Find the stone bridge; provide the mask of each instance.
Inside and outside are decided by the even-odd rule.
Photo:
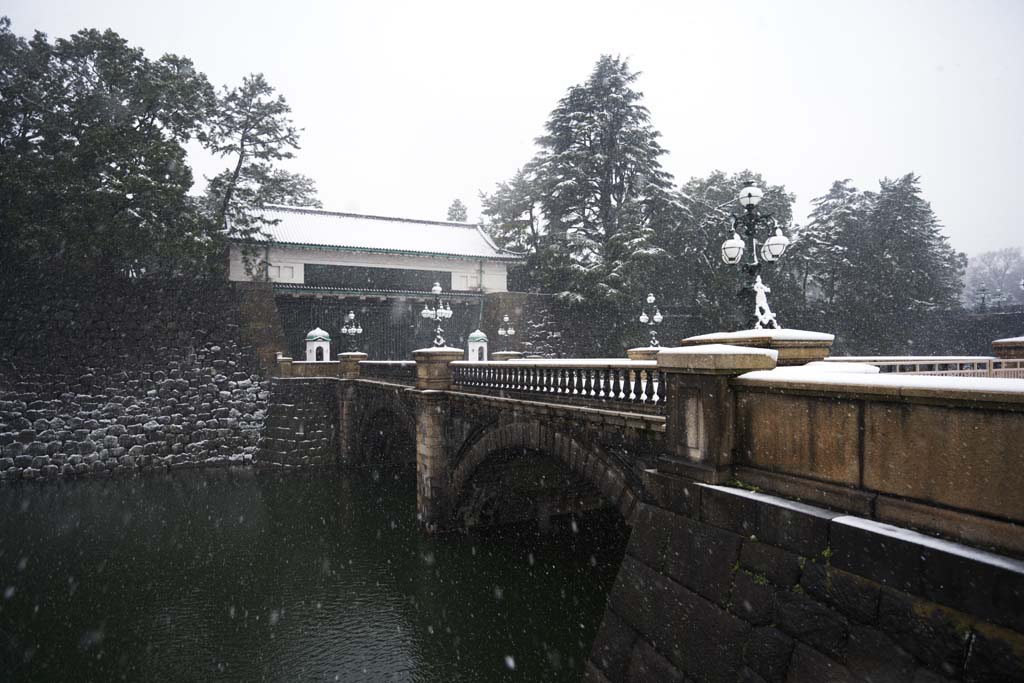
[[[776,368],[776,350],[709,345],[667,349],[634,359],[464,362],[458,349],[423,350],[410,362],[371,362],[361,354],[342,354],[335,362],[297,363],[281,357],[258,459],[262,466],[409,464],[417,470],[417,512],[428,530],[536,519],[543,525],[554,514],[616,508],[633,530],[586,672],[586,680],[1021,680],[1024,671],[1024,496],[1024,380],[883,376],[851,363]]]

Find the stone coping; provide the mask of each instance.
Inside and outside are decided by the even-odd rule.
[[[777,350],[722,344],[705,344],[696,346],[662,348],[657,355],[657,364],[659,368],[687,371],[695,374],[716,373],[732,373],[736,374],[752,370],[762,370],[775,368],[778,357]]]
[[[340,361],[334,360],[326,360],[324,361],[291,361],[293,365],[305,365],[309,366],[316,365],[338,365]],[[289,360],[287,359],[280,359],[283,360]]]
[[[912,375],[895,373],[865,374],[802,370],[798,368],[780,368],[770,371],[757,371],[744,374],[732,380],[735,386],[762,389],[792,390],[831,397],[852,395],[910,402],[924,401],[963,404],[1007,404],[1017,409],[1024,408],[1024,379],[977,377],[952,377],[928,375]]]
[[[360,361],[360,365],[383,366],[403,366],[401,367],[415,366],[416,361],[412,360],[365,360]]]

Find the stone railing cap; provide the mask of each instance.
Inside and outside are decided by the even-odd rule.
[[[659,368],[670,369],[700,373],[704,372],[721,373],[771,369],[776,367],[778,352],[772,349],[765,349],[723,344],[707,344],[695,346],[661,348],[657,356],[657,364]]]
[[[368,358],[368,354],[361,352],[343,352],[338,354],[339,359],[356,360],[354,359]]]
[[[462,349],[451,347],[428,347],[414,350],[412,354],[444,354],[457,353],[461,354],[464,353]]]

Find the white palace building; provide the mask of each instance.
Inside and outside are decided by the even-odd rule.
[[[353,309],[366,332],[360,342],[375,358],[405,358],[410,350],[429,338],[419,315],[424,303],[432,301],[431,286],[438,281],[455,314],[446,324],[451,343],[462,345],[478,324],[484,295],[508,291],[508,267],[522,259],[519,255],[498,248],[479,225],[355,214],[308,208],[273,206],[264,213],[269,223],[262,229],[270,238],[259,254],[268,266],[255,277],[272,283],[285,337],[296,354],[306,332],[316,326],[327,330],[336,341],[344,314]],[[240,282],[253,280],[243,262],[241,245],[230,246],[229,279]]]

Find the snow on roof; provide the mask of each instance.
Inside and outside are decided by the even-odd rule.
[[[264,218],[275,222],[262,228],[275,242],[290,245],[333,248],[345,250],[452,256],[477,259],[510,260],[519,259],[518,255],[498,248],[480,227],[474,224],[421,220],[336,212],[312,208],[272,205],[263,212]]]
[[[686,341],[706,339],[730,339],[741,340],[754,338],[759,339],[767,338],[782,341],[834,341],[834,335],[824,333],[791,329],[751,329],[732,332],[719,332],[689,337]]]

